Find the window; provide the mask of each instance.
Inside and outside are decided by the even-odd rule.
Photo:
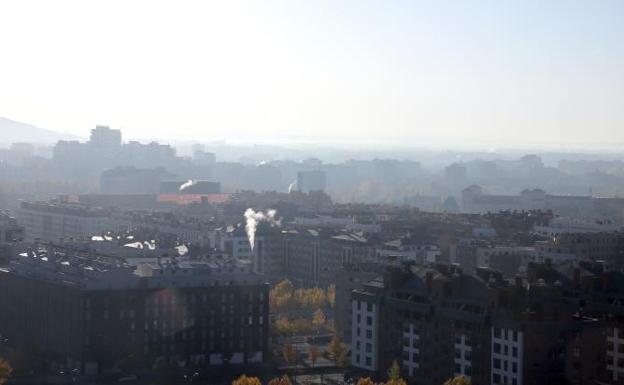
[[[517,373],[517,364],[518,363],[514,362],[512,364],[512,371],[513,373]]]
[[[357,337],[360,337],[361,333],[361,329],[358,327],[357,326],[356,333]]]
[[[512,355],[513,357],[517,357],[518,355],[518,351],[517,347],[512,347]]]
[[[513,332],[512,330],[512,333],[513,341],[516,342],[518,341],[518,332],[514,330]]]
[[[368,312],[372,312],[373,310],[373,304],[371,303],[367,303],[367,310]]]
[[[372,366],[372,361],[371,357],[366,357],[366,366],[370,366],[368,367]]]
[[[368,329],[370,330],[366,330],[366,338],[368,339],[372,339],[372,330]]]
[[[500,379],[501,379],[499,374],[495,373],[493,375],[493,384],[496,385],[497,385],[501,383]]]
[[[494,328],[494,336],[497,338],[501,338],[501,329],[499,328]]]
[[[372,318],[371,316],[367,316],[366,323],[369,326],[373,325],[372,324]]]
[[[498,343],[494,343],[494,353],[500,353],[501,351],[501,345]]]
[[[500,369],[501,367],[501,360],[497,358],[496,357],[493,361],[493,367],[496,369]]]
[[[360,362],[360,356],[358,353],[356,356],[356,363],[359,364]]]
[[[372,345],[370,343],[366,343],[366,351],[367,353],[371,353],[372,351]]]

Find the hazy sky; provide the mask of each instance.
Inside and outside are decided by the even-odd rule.
[[[84,135],[97,123],[123,129],[126,137],[266,139],[270,138],[321,139],[330,142],[389,142],[403,144],[481,142],[546,143],[624,143],[624,0],[449,1],[293,1],[110,1],[52,1],[4,0],[0,2],[0,115],[48,128]]]

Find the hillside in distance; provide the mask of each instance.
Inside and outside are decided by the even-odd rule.
[[[0,143],[5,144],[20,142],[24,142],[42,144],[51,144],[55,143],[59,140],[64,140],[77,139],[74,136],[42,128],[26,123],[18,122],[4,117],[0,117]]]

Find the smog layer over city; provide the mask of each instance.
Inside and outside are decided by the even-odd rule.
[[[624,2],[615,0],[317,1],[171,1],[8,0],[0,2],[0,385],[56,384],[379,385],[624,385]]]

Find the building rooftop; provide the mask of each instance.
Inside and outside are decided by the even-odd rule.
[[[41,248],[22,253],[12,260],[7,267],[0,269],[0,273],[20,275],[39,280],[52,282],[85,290],[122,290],[143,288],[188,287],[206,287],[213,286],[258,284],[263,282],[260,276],[252,272],[251,264],[231,259],[212,257],[193,259],[183,257],[175,258],[142,258],[134,261],[97,256],[87,253],[69,253],[50,249]]]

